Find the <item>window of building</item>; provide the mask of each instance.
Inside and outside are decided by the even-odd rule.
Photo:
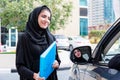
[[[80,18],[80,35],[84,36],[87,35],[88,35],[88,19],[84,18]]]
[[[87,6],[87,0],[81,0],[79,1],[81,6]]]
[[[87,8],[80,8],[80,16],[87,16],[88,14]]]

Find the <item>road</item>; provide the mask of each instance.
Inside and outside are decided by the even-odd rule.
[[[0,54],[0,64],[1,62],[0,67],[0,80],[19,80],[19,76],[16,71],[15,73],[14,71],[12,73],[11,70],[13,70],[17,69],[15,67],[15,54]],[[69,58],[70,52],[69,51],[61,50],[59,52],[59,56],[61,60],[61,64],[59,69],[58,72],[58,79],[61,80],[68,80],[69,72],[70,66],[71,68],[72,63]]]
[[[0,71],[0,80],[19,80],[19,76],[18,73],[1,73]],[[69,70],[62,70],[58,71],[58,80],[68,80],[69,72]]]

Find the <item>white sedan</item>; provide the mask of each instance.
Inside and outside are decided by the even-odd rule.
[[[91,46],[91,44],[89,40],[80,36],[70,36],[68,37],[70,46],[69,47],[70,51],[74,48],[81,46]]]

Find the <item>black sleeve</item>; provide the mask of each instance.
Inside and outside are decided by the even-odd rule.
[[[57,60],[60,66],[61,61],[58,54],[58,51],[56,50],[56,60]],[[57,48],[56,48],[57,49]]]
[[[26,51],[25,48],[26,50],[25,45],[27,44],[25,40],[25,38],[22,34],[22,36],[20,36],[17,44],[16,53],[16,67],[18,72],[20,76],[20,77],[24,78],[33,79],[33,75],[35,73],[26,67],[25,56]]]
[[[115,69],[120,70],[120,54],[118,54],[115,56],[109,61],[108,66],[110,68],[111,68]]]

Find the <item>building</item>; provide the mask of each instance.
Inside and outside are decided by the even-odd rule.
[[[79,28],[80,34],[79,35],[83,36],[87,36],[88,34],[88,1],[86,0],[79,0],[79,7],[80,5],[79,10],[79,17],[80,17],[79,19],[80,23],[79,21],[79,26],[80,30]]]
[[[110,24],[114,22],[115,20],[115,12],[113,6],[113,1],[116,1],[114,0],[89,0],[89,26],[96,26]]]
[[[115,14],[115,20],[119,18],[120,16],[120,0],[113,0],[113,7]]]
[[[84,36],[88,35],[88,0],[79,0],[73,1],[75,0],[69,0],[72,1],[73,5],[72,16],[68,19],[70,19],[70,22],[69,23],[65,25],[65,28],[55,31],[55,34],[60,34],[67,35],[71,36],[69,35],[80,35]]]
[[[104,17],[105,23],[111,24],[112,23],[115,21],[115,12],[113,8],[113,1],[115,0],[104,0]]]
[[[70,21],[69,23],[64,26],[66,27],[59,30],[58,30],[54,33],[58,34],[71,35],[78,35],[87,36],[89,31],[89,28],[95,27],[93,28],[98,29],[99,29],[99,26],[100,26],[100,29],[102,25],[103,29],[107,29],[105,28],[104,27],[104,26],[112,24],[115,20],[116,19],[115,16],[117,15],[118,18],[120,12],[119,12],[120,10],[120,0],[75,0],[77,1],[69,0],[72,1],[73,5],[72,16],[70,18],[71,23]],[[116,2],[119,6],[117,6],[117,9],[115,5],[116,5]],[[98,28],[95,28],[97,26]]]
[[[104,17],[103,19],[104,16],[103,11],[104,13],[103,4],[104,4],[103,1],[105,0],[90,0],[89,3],[89,26],[94,26],[99,25],[104,23]]]
[[[55,31],[55,34],[59,34],[68,35],[79,35],[79,0],[73,1],[74,0],[69,0],[72,1],[73,7],[71,14],[71,18],[70,16],[69,21],[66,25],[65,23],[65,27],[59,30]]]

